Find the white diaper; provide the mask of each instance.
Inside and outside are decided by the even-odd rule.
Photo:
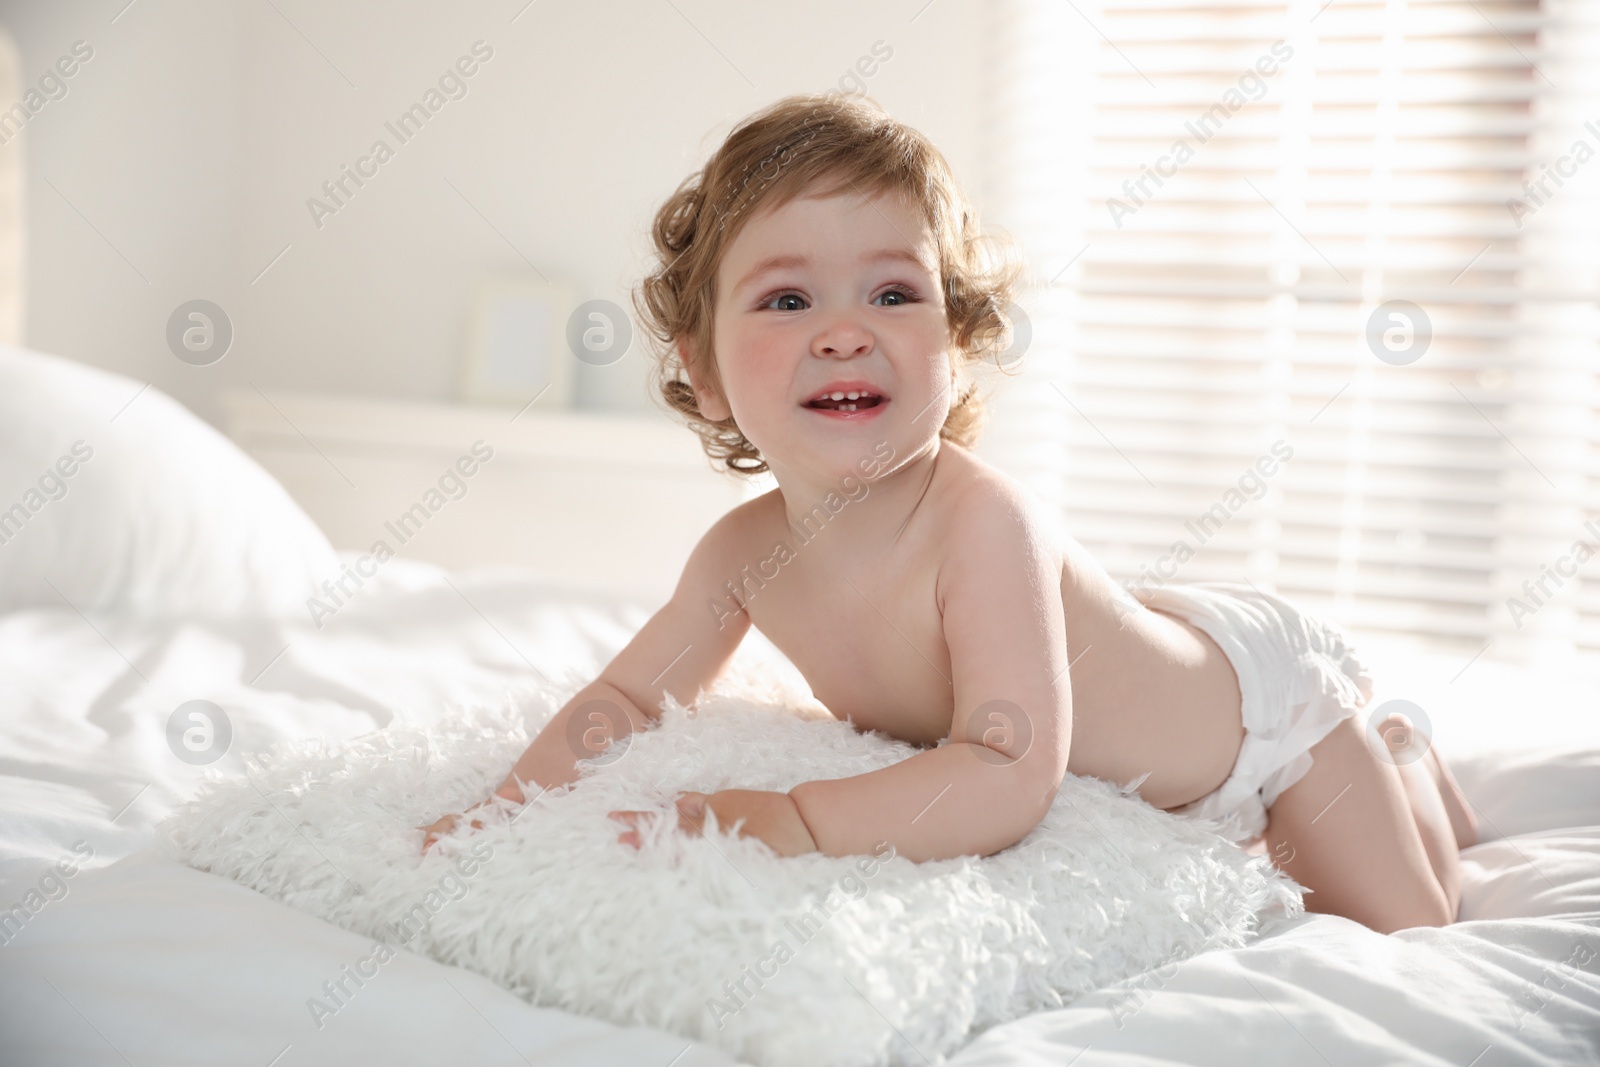
[[[1221,820],[1223,836],[1238,843],[1253,840],[1267,828],[1267,809],[1313,765],[1309,750],[1345,718],[1355,714],[1372,696],[1373,677],[1355,654],[1348,637],[1336,624],[1311,617],[1285,599],[1242,583],[1200,582],[1135,591],[1144,605],[1177,615],[1208,634],[1225,653],[1236,671],[1242,696],[1243,742],[1230,776],[1217,790],[1172,812],[1192,818]]]

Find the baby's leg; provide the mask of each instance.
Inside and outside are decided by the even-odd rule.
[[[1440,756],[1437,747],[1428,743],[1423,759],[1416,762],[1427,764],[1437,794],[1442,801],[1459,850],[1479,843],[1477,820],[1474,810]],[[1384,725],[1399,728],[1388,735],[1391,741],[1398,737],[1400,746],[1417,744],[1411,723],[1400,715],[1391,715]]]
[[[1275,864],[1312,892],[1306,896],[1307,911],[1342,915],[1384,934],[1415,926],[1442,926],[1454,921],[1459,903],[1460,866],[1454,834],[1435,787],[1430,808],[1423,785],[1432,786],[1431,776],[1420,760],[1398,767],[1369,748],[1361,715],[1343,719],[1333,731],[1310,750],[1314,764],[1303,778],[1280,795],[1270,810],[1264,841]]]

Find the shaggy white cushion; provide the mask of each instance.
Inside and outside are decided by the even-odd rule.
[[[990,1026],[1069,1002],[1083,993],[1212,948],[1237,947],[1253,939],[1265,911],[1287,919],[1304,910],[1298,885],[1196,823],[1164,813],[1104,781],[1069,776],[1044,822],[1018,845],[992,857],[914,863],[901,857],[778,857],[754,838],[681,836],[665,813],[675,791],[738,788],[786,790],[802,781],[862,774],[913,755],[910,745],[756,700],[766,694],[725,684],[688,712],[668,697],[660,725],[617,746],[572,787],[549,792],[509,820],[503,812],[478,832],[463,827],[422,858],[418,826],[486,797],[540,726],[576,691],[535,693],[495,710],[451,712],[431,730],[401,722],[333,750],[314,740],[251,758],[247,780],[212,778],[162,827],[172,855],[379,941],[366,980],[401,946],[480,972],[536,1004],[673,1031],[759,1065],[919,1063],[956,1049]],[[643,829],[641,851],[619,843],[611,809],[660,809]],[[340,1007],[338,996],[308,989],[307,1011],[325,1026]]]

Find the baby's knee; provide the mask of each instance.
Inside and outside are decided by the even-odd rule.
[[[1419,927],[1444,927],[1456,922],[1457,904],[1451,901],[1442,887],[1435,883],[1428,887],[1422,887],[1402,900],[1389,899],[1367,925],[1379,933],[1391,934],[1401,930]]]
[[[1450,915],[1447,906],[1442,905],[1437,908],[1430,908],[1411,917],[1403,918],[1387,929],[1377,929],[1378,933],[1391,934],[1402,930],[1423,927],[1444,927],[1454,923],[1454,917]]]
[[[1412,763],[1426,752],[1430,740],[1407,715],[1399,712],[1392,712],[1373,727],[1383,751],[1387,753],[1389,761],[1398,764]]]

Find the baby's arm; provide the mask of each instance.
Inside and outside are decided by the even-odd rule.
[[[1044,817],[1066,772],[1071,738],[1071,700],[1059,555],[1028,501],[1015,491],[973,487],[980,497],[961,509],[947,536],[952,540],[935,586],[951,661],[955,709],[949,743],[874,772],[841,779],[805,782],[789,791],[819,850],[832,856],[871,854],[882,841],[893,845],[897,853],[918,862],[970,854],[989,855],[1019,841]]]
[[[722,674],[751,625],[747,612],[728,610],[724,586],[730,573],[729,562],[748,555],[743,534],[749,513],[742,506],[729,512],[710,528],[693,550],[669,602],[656,612],[592,683],[573,697],[532,742],[501,787],[514,786],[516,777],[546,788],[577,780],[577,761],[600,755],[613,743],[659,719],[663,691],[688,706]]]
[[[526,800],[519,781],[535,786],[534,793],[577,780],[579,761],[597,756],[634,731],[645,729],[659,717],[663,691],[687,706],[723,672],[749,628],[749,614],[729,611],[723,585],[730,573],[729,562],[749,556],[745,532],[749,527],[749,503],[727,513],[707,531],[691,554],[671,599],[652,617],[591,683],[566,703],[531,742],[494,794],[518,804]],[[428,828],[424,848],[438,835],[449,832],[458,816],[448,815]],[[719,610],[713,611],[708,603],[720,600]]]

